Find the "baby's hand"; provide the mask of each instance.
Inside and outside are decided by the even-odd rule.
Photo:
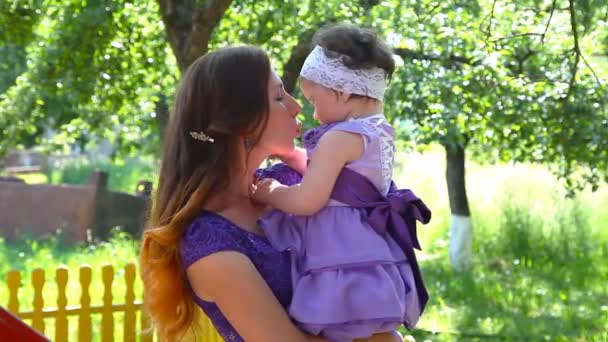
[[[282,184],[275,180],[271,178],[267,178],[260,181],[253,186],[251,196],[255,201],[264,203],[269,204],[272,196],[272,193],[276,188],[284,186]]]

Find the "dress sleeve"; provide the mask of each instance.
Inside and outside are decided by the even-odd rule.
[[[279,163],[264,169],[259,169],[256,171],[256,175],[260,180],[262,179],[271,178],[276,180],[282,184],[288,186],[300,183],[302,180],[302,175],[290,167],[283,163]]]
[[[191,265],[202,258],[217,252],[226,251],[234,251],[247,254],[245,250],[246,246],[243,246],[242,238],[235,234],[234,229],[228,226],[229,223],[218,217],[208,216],[204,216],[196,219],[186,230],[181,240],[180,247],[180,252],[184,269],[186,269]]]

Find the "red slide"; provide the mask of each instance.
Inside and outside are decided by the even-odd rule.
[[[41,341],[48,342],[50,340],[25,323],[3,307],[0,305],[0,341],[13,342],[13,341],[26,342],[37,342]]]

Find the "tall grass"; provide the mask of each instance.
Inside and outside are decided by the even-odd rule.
[[[445,165],[441,151],[437,149],[423,155],[414,154],[400,159],[397,178],[399,185],[411,188],[421,196],[433,211],[433,223],[418,230],[424,251],[419,254],[422,260],[422,268],[431,298],[428,306],[414,335],[421,339],[433,341],[466,341],[497,340],[520,341],[603,341],[608,340],[608,253],[608,190],[604,186],[598,193],[584,192],[572,199],[565,198],[565,192],[545,168],[531,165],[505,165],[483,166],[467,161],[467,186],[474,228],[474,266],[469,272],[457,273],[450,269],[447,250],[449,238],[449,206],[444,177]]]

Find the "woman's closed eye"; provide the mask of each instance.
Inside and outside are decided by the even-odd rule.
[[[277,101],[282,102],[284,99],[285,98],[284,93],[282,86],[281,87],[278,92],[276,99]]]

